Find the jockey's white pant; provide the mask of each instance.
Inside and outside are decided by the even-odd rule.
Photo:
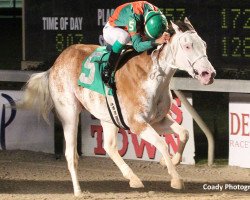
[[[130,42],[130,37],[129,33],[121,28],[111,26],[108,22],[103,29],[103,37],[106,42],[110,45],[112,46],[116,41],[118,41],[122,44],[125,45]]]

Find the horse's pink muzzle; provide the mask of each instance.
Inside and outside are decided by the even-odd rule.
[[[198,79],[201,83],[201,84],[206,85],[212,84],[214,81],[214,77],[216,76],[216,72],[214,71],[210,72],[212,71],[204,71],[200,73]]]

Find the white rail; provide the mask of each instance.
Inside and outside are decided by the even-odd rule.
[[[185,96],[181,91],[175,90],[174,91],[177,96],[181,101],[193,118],[204,133],[208,141],[208,164],[209,166],[213,165],[214,161],[214,149],[215,145],[214,138],[212,133],[206,124],[199,115],[193,107],[187,100]]]
[[[27,81],[32,74],[36,72],[32,71],[28,71],[12,70],[0,70],[0,81],[13,82],[27,82]]]

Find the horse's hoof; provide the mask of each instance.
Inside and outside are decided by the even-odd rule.
[[[172,179],[171,182],[171,187],[175,189],[180,189],[178,190],[183,189],[184,189],[184,183],[182,179]]]
[[[130,178],[129,184],[131,188],[144,188],[144,186],[140,179],[136,176],[134,177],[131,179]]]
[[[78,190],[74,191],[74,196],[76,197],[80,197],[82,195],[82,191],[81,190]]]

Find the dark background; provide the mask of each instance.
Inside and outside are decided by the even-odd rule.
[[[191,1],[177,0],[158,0],[148,1],[158,6],[166,16],[168,21],[173,20],[183,20],[187,15],[200,35],[208,43],[208,55],[213,64],[217,66],[221,69],[229,68],[234,69],[250,68],[249,59],[250,61],[250,11],[246,9],[250,8],[250,1],[230,1],[226,0],[216,1],[212,0],[208,1],[197,0]],[[104,9],[105,18],[107,9],[112,9],[123,3],[128,2],[123,0],[118,1],[108,0],[77,0],[45,0],[41,1],[25,0],[25,36],[26,40],[25,44],[26,53],[25,60],[40,61],[44,62],[53,61],[60,52],[56,46],[58,46],[58,34],[62,34],[63,46],[65,48],[72,43],[78,43],[76,34],[81,34],[84,38],[79,42],[99,44],[99,37],[102,33],[103,26],[97,24],[98,20],[97,9]],[[42,17],[83,17],[83,28],[81,31],[59,30],[43,30]],[[225,24],[228,28],[224,28]],[[244,46],[248,46],[246,49]]]
[[[44,0],[40,1],[32,0],[25,0],[25,48],[26,52],[25,61],[41,61],[38,70],[45,70],[49,68],[60,52],[56,50],[56,43],[55,39],[57,34],[62,34],[66,38],[71,34],[83,34],[83,43],[92,43],[99,44],[99,37],[102,33],[103,26],[97,26],[97,9],[110,9],[129,1],[97,0]],[[250,60],[242,53],[244,46],[242,43],[239,48],[240,56],[232,56],[232,52],[237,46],[237,44],[230,44],[227,50],[229,52],[227,56],[222,56],[222,48],[221,41],[224,36],[231,38],[236,37],[242,38],[249,37],[250,33],[249,29],[242,29],[243,23],[247,23],[250,27],[249,13],[243,15],[243,11],[250,8],[250,1],[246,0],[236,1],[221,0],[221,1],[212,0],[208,1],[196,0],[189,1],[179,0],[158,0],[148,1],[163,9],[164,14],[166,14],[168,20],[174,20],[183,19],[177,9],[185,9],[185,15],[189,18],[201,37],[207,42],[208,48],[208,55],[217,72],[217,78],[245,79],[249,80]],[[200,92],[193,92],[193,103],[195,108],[207,124],[214,134],[215,140],[215,158],[228,158],[228,93]],[[22,10],[14,6],[10,8],[0,8],[0,69],[11,69],[20,70],[22,58]],[[83,17],[83,31],[43,31],[42,26],[41,17]],[[196,159],[207,158],[207,144],[206,137],[194,122],[196,153]],[[236,17],[229,13],[227,18],[229,25],[228,29],[223,29],[221,13],[222,8],[229,12],[233,9],[241,9],[241,16],[237,18],[236,28],[232,28],[232,21]],[[1,83],[1,89],[11,88],[12,83],[5,84]],[[175,76],[187,76],[187,74],[178,72]],[[78,42],[73,38],[73,44]],[[167,12],[168,7],[173,10]],[[70,42],[64,44],[65,48]]]

